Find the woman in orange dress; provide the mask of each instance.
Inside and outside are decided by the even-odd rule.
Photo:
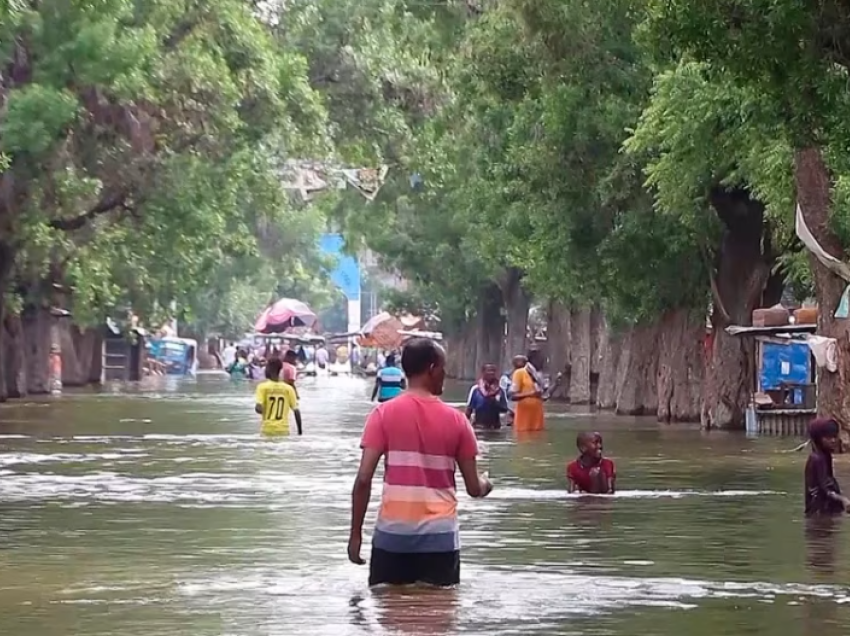
[[[517,355],[514,359],[514,366],[515,370],[512,376],[511,399],[517,403],[515,411],[514,426],[517,433],[542,430],[544,426],[544,403],[542,398],[543,388],[535,368],[528,358],[533,356],[533,351],[529,357]]]

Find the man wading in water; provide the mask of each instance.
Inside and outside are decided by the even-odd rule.
[[[404,347],[401,358],[402,368],[408,380],[408,390],[399,396],[376,407],[367,419],[361,442],[362,457],[352,494],[352,514],[348,553],[349,560],[357,565],[366,563],[361,557],[362,528],[369,501],[373,476],[381,457],[385,460],[384,484],[381,504],[373,537],[369,579],[369,586],[384,584],[398,585],[420,583],[446,587],[459,583],[460,565],[455,469],[459,467],[469,496],[476,498],[486,497],[492,489],[489,479],[477,472],[477,442],[471,426],[462,413],[440,401],[445,375],[445,352],[435,341],[416,337]]]

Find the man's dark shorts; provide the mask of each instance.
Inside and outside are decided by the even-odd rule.
[[[370,562],[369,587],[383,584],[396,585],[404,585],[420,583],[443,587],[457,585],[460,580],[460,551],[432,553],[398,553],[390,552],[373,547]]]

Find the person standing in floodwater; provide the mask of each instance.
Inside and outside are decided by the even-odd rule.
[[[281,380],[280,376],[283,364],[280,358],[272,358],[266,365],[266,380],[257,385],[255,400],[255,411],[262,416],[262,434],[273,436],[284,436],[289,434],[289,415],[291,411],[295,417],[298,435],[302,435],[302,421],[297,394],[293,386]]]
[[[512,384],[509,398],[516,403],[514,419],[514,428],[519,433],[531,431],[538,431],[544,429],[544,417],[543,386],[534,363],[537,357],[537,351],[531,351],[528,356],[515,356],[514,361],[515,370],[512,377]]]
[[[298,398],[298,391],[296,386],[298,357],[296,351],[289,349],[283,354],[282,375],[283,381],[293,387]]]
[[[497,369],[494,364],[488,363],[482,366],[480,379],[470,390],[467,401],[466,412],[466,417],[477,426],[483,428],[491,430],[497,430],[501,428],[501,414],[508,412],[508,407],[506,395],[500,384]]]
[[[471,425],[464,416],[441,400],[445,376],[445,353],[441,346],[430,339],[414,338],[405,345],[401,358],[402,368],[408,380],[408,390],[395,399],[377,406],[367,419],[361,441],[362,455],[352,494],[352,510],[348,557],[351,562],[361,565],[362,528],[369,501],[374,473],[381,458],[385,461],[383,494],[373,537],[370,564],[369,585],[399,585],[421,583],[444,587],[458,584],[460,577],[460,550],[455,475],[456,468],[460,469],[468,494],[475,498],[485,497],[492,491],[492,485],[486,475],[479,475],[477,469],[477,441]]]
[[[329,353],[324,344],[321,344],[315,351],[315,363],[318,368],[323,370],[327,368],[329,361]]]
[[[812,450],[805,467],[805,516],[825,516],[838,515],[850,509],[850,500],[843,496],[833,473],[833,453],[839,449],[839,424],[833,419],[815,419],[810,424],[809,431]]]
[[[237,354],[237,349],[233,342],[229,342],[222,352],[221,359],[223,369],[227,369],[229,367],[235,362]]]
[[[371,397],[371,401],[375,401],[376,397],[379,403],[383,403],[400,395],[406,387],[406,381],[402,369],[397,366],[395,354],[391,354],[387,356],[385,366],[377,371],[375,383]]]

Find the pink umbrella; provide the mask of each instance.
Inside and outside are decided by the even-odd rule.
[[[288,298],[282,298],[262,312],[256,321],[254,329],[255,333],[269,334],[276,333],[281,333],[293,327],[312,327],[317,319],[316,314],[303,302]]]

